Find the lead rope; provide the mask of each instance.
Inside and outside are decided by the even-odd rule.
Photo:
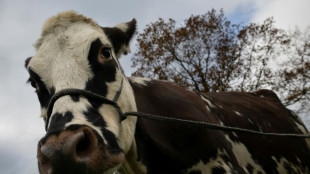
[[[268,133],[257,131],[246,129],[233,127],[227,126],[218,125],[210,123],[197,121],[191,120],[178,119],[178,118],[165,117],[157,115],[150,114],[137,112],[127,112],[123,115],[125,115],[125,117],[130,116],[135,116],[152,120],[161,121],[172,122],[176,122],[184,125],[191,126],[199,128],[204,128],[217,130],[234,132],[252,134],[256,135],[269,136],[286,137],[305,138],[310,138],[310,134],[300,134],[280,133]]]
[[[188,126],[193,126],[193,127],[209,129],[224,131],[229,131],[234,132],[251,134],[256,135],[269,136],[280,137],[303,138],[310,138],[310,134],[301,134],[279,133],[268,133],[257,131],[246,129],[227,126],[218,125],[210,123],[203,122],[191,120],[187,120],[175,118],[161,116],[157,115],[138,112],[129,112],[123,113],[120,108],[116,102],[120,95],[122,89],[123,83],[123,79],[121,82],[120,88],[114,97],[113,101],[106,98],[100,95],[93,93],[89,91],[78,89],[73,89],[71,88],[62,90],[56,93],[51,99],[48,105],[47,109],[47,113],[46,132],[52,111],[55,102],[60,98],[67,95],[78,95],[83,96],[89,99],[97,100],[105,104],[108,104],[115,107],[119,114],[121,122],[129,116],[134,116],[147,119],[159,121],[163,121],[177,123]]]

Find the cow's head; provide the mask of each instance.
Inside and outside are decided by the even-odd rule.
[[[59,174],[63,173],[70,174],[94,174],[114,171],[120,166],[124,159],[124,155],[129,149],[133,141],[136,118],[128,118],[122,122],[115,108],[100,101],[77,95],[60,97],[55,103],[49,119],[47,121],[47,106],[52,96],[58,91],[69,88],[74,88],[86,90],[102,95],[112,100],[120,89],[121,94],[117,102],[123,112],[136,110],[136,107],[132,90],[120,67],[118,60],[121,54],[129,52],[129,42],[136,30],[136,21],[120,24],[112,28],[103,28],[99,26],[92,20],[74,12],[70,11],[61,13],[48,19],[43,27],[41,36],[35,45],[38,54],[26,60],[26,67],[30,75],[29,81],[36,91],[41,105],[41,114],[45,122],[47,130],[46,136],[41,139],[38,145],[38,159],[40,174]],[[122,78],[124,83],[121,88]]]

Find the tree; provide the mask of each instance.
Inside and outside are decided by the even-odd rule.
[[[237,76],[235,85],[235,90],[247,91],[251,91],[263,88],[272,88],[273,86],[277,86],[278,79],[276,65],[277,61],[275,61],[287,47],[290,43],[290,39],[284,31],[275,27],[273,18],[267,18],[261,25],[252,23],[245,27],[239,32],[238,36],[240,52],[240,57],[238,57],[239,61],[242,62],[241,67],[241,73]]]
[[[176,22],[170,18],[168,22],[161,19],[147,26],[143,33],[140,34],[137,39],[138,43],[138,50],[132,59],[133,67],[138,67],[137,71],[132,76],[142,76],[174,81],[185,86],[192,87],[201,92],[222,91],[230,88],[229,83],[233,78],[234,72],[240,67],[236,64],[236,60],[239,56],[238,54],[237,35],[239,30],[237,25],[231,25],[231,22],[226,19],[222,10],[218,14],[213,10],[204,15],[192,16],[185,21],[185,26],[177,27]]]
[[[278,86],[274,87],[275,90],[277,90],[283,102],[287,106],[293,105],[299,113],[310,113],[310,66],[310,27],[307,27],[303,33],[298,28],[293,32],[289,33],[290,43],[285,50],[285,54],[288,58],[281,62],[281,69],[277,73],[279,80]]]
[[[203,15],[191,16],[180,26],[173,19],[169,19],[167,22],[160,18],[159,20],[146,26],[143,32],[138,35],[138,48],[132,59],[133,66],[138,68],[132,75],[154,78],[173,81],[201,92],[233,91],[252,91],[264,88],[273,89],[280,97],[285,105],[288,106],[299,103],[298,111],[305,111],[310,112],[309,108],[310,88],[310,42],[310,37],[309,30],[303,33],[297,30],[291,34],[274,26],[274,18],[268,18],[261,24],[252,23],[242,27],[238,24],[232,24],[224,15],[223,9],[218,13],[214,9]]]

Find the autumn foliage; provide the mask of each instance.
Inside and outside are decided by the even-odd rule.
[[[140,76],[172,81],[194,89],[201,92],[236,91],[253,91],[259,89],[265,88],[274,90],[280,97],[285,105],[296,105],[298,112],[310,112],[310,106],[309,102],[310,96],[310,33],[309,29],[302,33],[298,29],[290,33],[275,27],[273,18],[268,18],[261,24],[252,23],[245,26],[238,24],[234,24],[225,17],[223,10],[220,11],[212,10],[203,15],[191,16],[180,25],[172,19],[166,21],[160,18],[155,22],[147,25],[143,32],[138,35],[138,48],[132,59],[132,66],[138,69],[131,75]]]

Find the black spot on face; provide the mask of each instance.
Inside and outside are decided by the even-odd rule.
[[[72,101],[77,102],[79,102],[80,99],[78,95],[72,95],[70,96],[72,100]]]
[[[128,35],[120,30],[121,29],[116,28],[112,28],[104,27],[103,29],[106,34],[111,41],[113,45],[113,47],[116,53],[118,53],[123,45],[127,45],[130,39]]]
[[[102,128],[106,127],[106,123],[103,119],[101,115],[93,108],[89,108],[88,111],[86,111],[83,113],[86,117],[88,121],[92,123],[92,125],[99,127],[103,127]]]
[[[111,153],[115,152],[116,153],[120,153],[118,152],[122,151],[117,142],[117,140],[114,134],[110,131],[106,129],[106,123],[103,119],[102,117],[95,109],[91,108],[87,110],[89,111],[84,112],[84,114],[89,122],[91,122],[93,126],[99,127],[103,136],[106,140],[108,144],[108,147]]]
[[[37,92],[38,99],[42,108],[46,108],[53,93],[50,93],[47,89],[47,88],[41,79],[41,77],[36,73],[29,68],[28,70],[30,75],[30,77],[28,81],[31,83],[35,83],[36,84],[38,89],[36,89],[36,94]],[[53,89],[50,91],[53,92]]]
[[[111,59],[103,63],[99,63],[98,61],[98,57],[99,51],[100,49],[103,45],[99,39],[96,39],[91,45],[89,53],[88,58],[94,77],[86,83],[86,90],[88,90],[106,97],[107,91],[106,81],[107,82],[111,82],[115,81],[116,72],[118,68],[117,64],[115,59]]]
[[[47,134],[53,134],[59,132],[64,129],[65,125],[66,124],[73,120],[73,114],[71,112],[67,112],[63,115],[59,113],[55,113],[51,118],[52,118],[50,122],[49,128]]]

